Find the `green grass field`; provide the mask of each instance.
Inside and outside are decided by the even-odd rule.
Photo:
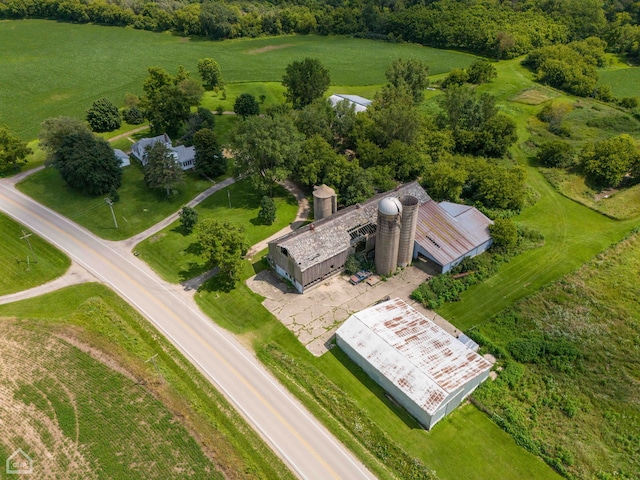
[[[121,199],[113,205],[119,228],[115,227],[110,210],[102,197],[87,197],[67,188],[55,168],[47,168],[28,177],[17,186],[21,191],[88,229],[100,237],[110,240],[119,240],[128,238],[152,226],[169,215],[175,212],[199,193],[210,187],[211,183],[193,173],[187,173],[185,184],[179,188],[179,194],[168,199],[160,192],[150,190],[144,182],[142,170],[138,164],[132,162],[132,165],[123,169],[122,185],[118,191]]]
[[[219,42],[194,41],[170,35],[127,29],[90,25],[78,25],[41,20],[0,21],[0,104],[4,106],[0,112],[0,124],[6,124],[25,139],[36,138],[41,121],[52,116],[66,115],[82,118],[94,100],[104,96],[121,106],[125,92],[141,94],[147,66],[158,65],[173,73],[180,64],[197,77],[197,59],[213,57],[220,63],[225,81],[230,84],[241,82],[280,82],[287,64],[294,60],[309,57],[318,58],[329,68],[334,85],[372,85],[384,83],[384,73],[388,65],[398,57],[413,57],[428,61],[434,74],[469,65],[476,57],[466,54],[407,44],[395,44],[343,37],[293,36]]]
[[[632,67],[628,68],[623,68],[612,70],[606,70],[599,73],[600,78],[599,83],[610,86],[614,95],[620,97],[640,97],[640,67]]]
[[[196,207],[200,221],[211,218],[221,221],[229,221],[246,227],[245,234],[249,245],[253,245],[288,225],[295,218],[298,207],[294,198],[281,187],[274,190],[274,199],[277,209],[277,220],[271,225],[260,224],[257,217],[262,196],[253,189],[248,181],[241,181],[217,192]],[[165,280],[176,283],[190,279],[207,270],[199,251],[196,232],[187,235],[183,232],[178,220],[155,235],[143,241],[135,247],[141,257]],[[228,205],[231,200],[231,209]]]
[[[29,236],[33,253],[25,240],[21,239],[25,233],[31,233],[21,225],[0,213],[0,230],[1,234],[0,249],[0,270],[2,274],[0,278],[0,296],[28,289],[50,281],[62,275],[70,267],[70,261],[68,257],[48,243],[36,235]]]
[[[23,370],[18,364],[2,378],[14,377],[19,391],[13,402],[33,402],[37,409],[18,421],[18,425],[38,420],[43,442],[56,440],[46,433],[46,414],[54,421],[52,432],[62,431],[69,440],[51,453],[60,458],[58,478],[227,478],[237,480],[271,478],[293,479],[291,473],[214,387],[143,318],[112,291],[97,283],[88,283],[27,300],[0,306],[0,320],[6,333],[11,324],[25,331],[27,335],[14,335],[12,352],[2,352],[3,368],[8,366],[7,359],[20,355],[16,361],[22,363],[28,358],[34,359]],[[97,471],[94,477],[88,469],[72,476],[63,446],[77,448]],[[0,427],[0,451],[11,451],[4,442],[28,441],[28,437],[4,421]],[[103,362],[108,362],[109,368],[68,344],[82,345]],[[148,359],[155,354],[162,382]],[[35,381],[30,384],[26,372],[37,371]],[[213,472],[213,462],[224,475]],[[33,338],[37,346],[27,344]],[[9,407],[4,401],[0,409]],[[47,453],[38,449],[38,455]]]

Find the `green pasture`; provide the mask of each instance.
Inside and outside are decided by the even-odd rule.
[[[215,42],[136,30],[92,25],[78,25],[42,20],[0,21],[0,109],[0,124],[6,124],[25,139],[36,138],[41,122],[48,117],[65,115],[82,118],[94,100],[105,96],[117,105],[121,105],[126,92],[141,94],[147,67],[157,65],[173,73],[180,64],[197,77],[197,59],[211,57],[220,63],[224,79],[229,84],[252,82],[280,82],[286,66],[293,60],[314,57],[319,59],[330,69],[333,85],[377,85],[385,82],[384,73],[389,64],[398,57],[423,59],[428,62],[433,74],[446,72],[455,67],[465,67],[474,61],[475,56],[457,52],[440,50],[409,44],[396,44],[337,36],[289,36]],[[268,94],[271,87],[265,87]]]
[[[246,479],[278,478],[293,479],[291,473],[218,391],[161,335],[123,300],[101,284],[87,283],[23,301],[0,306],[0,317],[17,318],[19,325],[46,337],[72,337],[111,359],[133,376],[134,382],[69,346],[70,356],[77,358],[76,364],[66,372],[61,364],[46,365],[41,374],[57,379],[42,385],[48,395],[62,395],[59,385],[63,385],[66,392],[72,393],[79,406],[80,439],[84,454],[103,468],[100,478],[155,478],[180,477]],[[164,380],[160,383],[155,368],[147,359],[156,354],[157,366]],[[33,388],[25,391],[25,398],[38,398]],[[65,375],[71,376],[72,382],[60,382]],[[224,475],[218,475],[210,458]],[[58,421],[73,420],[68,414]]]
[[[121,240],[130,237],[147,229],[178,210],[199,193],[210,187],[211,183],[193,173],[187,173],[184,186],[179,187],[179,193],[168,200],[163,192],[150,190],[145,184],[141,167],[133,161],[131,165],[123,169],[122,185],[118,191],[121,199],[113,206],[119,228],[115,228],[111,212],[103,197],[88,197],[68,188],[55,168],[47,168],[28,177],[17,185],[20,190],[40,202],[88,229],[100,237],[110,240]]]
[[[50,281],[62,275],[70,267],[70,261],[68,257],[48,243],[33,233],[29,238],[33,253],[25,239],[21,239],[25,233],[31,234],[32,232],[3,214],[0,214],[0,272],[0,296],[28,289]]]
[[[610,86],[614,95],[618,97],[640,97],[640,67],[631,67],[612,70],[606,70],[599,73],[599,81],[601,84]]]
[[[196,207],[200,221],[208,218],[235,223],[246,227],[245,234],[249,245],[253,245],[285,227],[294,220],[298,207],[294,197],[281,187],[274,189],[274,199],[277,210],[276,221],[271,225],[262,224],[257,217],[262,196],[253,189],[248,181],[241,181],[217,192]],[[207,270],[199,251],[199,246],[196,233],[186,234],[182,229],[178,220],[155,235],[146,239],[135,247],[141,257],[165,280],[176,283],[193,278]]]

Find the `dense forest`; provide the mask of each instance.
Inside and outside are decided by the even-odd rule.
[[[0,0],[0,19],[48,18],[72,22],[123,26],[156,31],[170,31],[187,36],[205,36],[212,39],[221,39],[297,33],[344,34],[391,41],[408,41],[441,48],[460,48],[496,58],[511,58],[548,45],[567,43],[596,36],[606,41],[609,50],[627,55],[637,61],[640,56],[640,0],[364,0],[218,1],[191,2],[183,0]]]

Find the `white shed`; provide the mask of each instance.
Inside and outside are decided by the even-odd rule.
[[[427,429],[431,429],[436,423],[453,410],[483,381],[488,377],[491,365],[488,361],[468,348],[454,337],[400,299],[396,298],[363,310],[351,316],[336,332],[337,345],[359,366]]]

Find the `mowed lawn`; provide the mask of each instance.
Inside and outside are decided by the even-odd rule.
[[[88,197],[68,188],[54,168],[47,168],[28,177],[17,185],[19,190],[88,229],[102,238],[110,240],[123,240],[147,229],[178,210],[199,193],[211,186],[210,182],[192,173],[187,173],[184,184],[178,188],[179,193],[169,199],[161,192],[149,189],[145,184],[141,167],[137,164],[133,163],[123,169],[122,185],[118,191],[121,199],[113,206],[118,226],[116,229],[110,209],[105,202],[104,196]]]
[[[455,67],[466,67],[476,59],[473,55],[406,44],[396,44],[337,36],[290,36],[216,42],[186,39],[167,34],[93,25],[78,25],[42,20],[0,21],[0,106],[0,124],[6,124],[25,139],[36,138],[41,122],[48,117],[65,115],[82,118],[94,100],[104,96],[121,106],[125,92],[142,94],[142,84],[149,66],[160,66],[173,73],[181,64],[197,78],[197,62],[199,58],[212,57],[220,63],[226,83],[247,82],[280,82],[286,66],[294,60],[310,57],[317,58],[329,68],[333,85],[371,85],[385,83],[384,72],[390,63],[397,58],[418,58],[428,62],[432,73],[443,73]]]
[[[70,267],[70,259],[50,244],[31,232],[21,225],[4,215],[0,213],[0,273],[0,296],[28,289],[50,281],[62,275]],[[29,237],[31,248],[24,237],[25,232]]]
[[[294,220],[298,207],[294,197],[281,187],[274,189],[274,199],[277,210],[276,221],[271,225],[264,224],[258,218],[260,203],[262,196],[253,189],[248,181],[241,181],[217,192],[196,207],[200,221],[210,218],[220,221],[228,221],[245,227],[245,234],[249,247],[285,227]],[[155,235],[143,241],[135,247],[141,257],[165,280],[176,283],[192,278],[208,270],[201,255],[196,232],[187,235],[180,226],[180,222],[176,221]]]

